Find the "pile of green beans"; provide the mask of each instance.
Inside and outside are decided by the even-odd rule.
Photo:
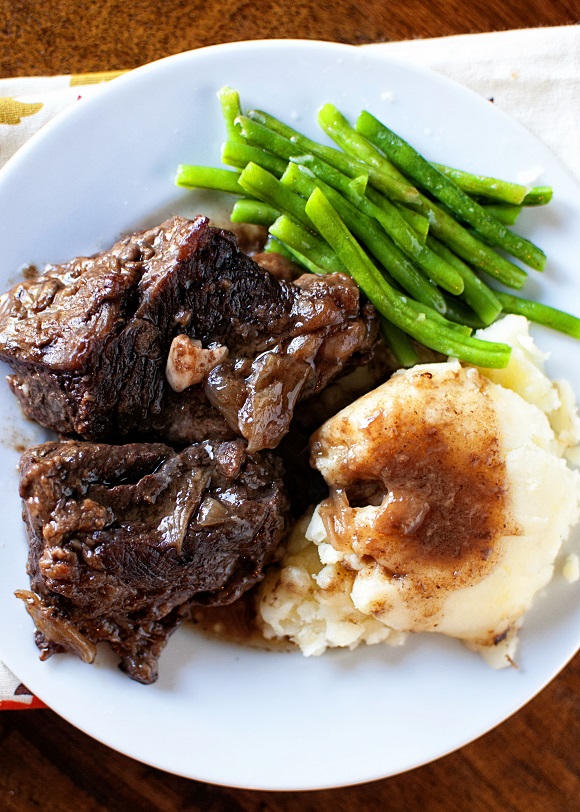
[[[224,86],[218,93],[225,125],[226,140],[222,147],[222,162],[233,169],[179,165],[176,178],[178,186],[218,190],[239,196],[232,209],[231,221],[265,225],[270,232],[266,249],[284,254],[311,272],[321,274],[337,272],[350,274],[382,317],[382,333],[402,367],[417,363],[417,352],[410,339],[431,349],[479,366],[501,368],[509,362],[510,346],[473,337],[472,330],[489,325],[503,313],[516,313],[580,339],[580,319],[547,306],[497,289],[497,283],[519,291],[524,284],[528,273],[508,255],[538,272],[544,269],[547,258],[538,246],[509,230],[524,206],[546,205],[553,195],[550,187],[528,187],[498,179],[474,174],[427,161],[416,150],[368,112],[362,111],[354,128],[332,104],[324,104],[318,114],[318,124],[337,146],[322,145],[261,110],[243,113],[237,91]]]

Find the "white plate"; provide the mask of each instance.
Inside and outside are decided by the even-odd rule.
[[[483,734],[522,706],[562,668],[577,649],[579,638],[578,590],[558,575],[531,612],[521,635],[518,670],[493,671],[457,642],[424,635],[399,649],[374,647],[306,659],[297,653],[269,653],[201,639],[188,627],[176,632],[162,657],[159,682],[147,688],[131,681],[114,667],[113,658],[103,651],[92,668],[67,655],[39,663],[30,620],[12,592],[27,585],[25,570],[26,548],[17,495],[17,444],[42,438],[42,432],[21,418],[15,401],[3,383],[0,392],[2,525],[0,555],[1,658],[45,703],[86,733],[136,759],[183,776],[233,786],[269,789],[307,789],[345,785],[389,776],[437,758]],[[312,42],[272,41],[219,46],[171,57],[122,77],[51,123],[13,158],[0,175],[1,289],[14,282],[23,263],[59,262],[108,247],[119,235],[174,212],[193,214],[204,199],[174,188],[172,180],[178,162],[219,164],[219,147],[224,135],[215,91],[225,83],[240,89],[244,107],[262,107],[316,136],[315,110],[330,100],[352,117],[366,106],[432,158],[452,165],[513,178],[531,167],[544,166],[540,180],[555,186],[555,201],[548,209],[525,212],[520,227],[548,251],[549,265],[542,279],[538,274],[527,289],[556,306],[579,308],[580,191],[555,159],[533,137],[484,100],[434,74],[348,46]],[[573,341],[537,329],[542,346],[554,350],[550,372],[572,378],[578,394],[580,378]]]

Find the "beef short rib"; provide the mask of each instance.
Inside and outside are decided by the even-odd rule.
[[[288,507],[279,461],[269,450],[248,457],[242,440],[193,444],[179,454],[164,444],[133,444],[118,446],[71,441],[47,443],[28,450],[22,457],[20,489],[29,542],[28,572],[32,591],[18,590],[37,626],[36,640],[43,659],[56,652],[69,650],[92,662],[98,641],[107,641],[121,659],[121,668],[134,679],[149,684],[157,678],[157,659],[173,629],[188,615],[191,604],[220,605],[232,602],[261,578],[263,567],[273,559],[286,531]]]
[[[13,367],[9,383],[29,417],[55,431],[92,440],[154,438],[184,445],[211,437],[225,439],[241,436],[247,440],[249,451],[275,447],[288,428],[297,401],[319,391],[349,363],[358,363],[368,356],[376,336],[377,322],[372,306],[360,303],[358,289],[351,279],[340,274],[321,277],[306,275],[293,282],[276,278],[240,251],[233,234],[213,227],[201,216],[191,220],[176,216],[157,227],[122,239],[107,252],[48,268],[35,280],[22,282],[0,298],[0,357]]]

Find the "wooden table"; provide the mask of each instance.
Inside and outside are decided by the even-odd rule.
[[[442,810],[547,812],[580,809],[580,782],[578,776],[579,724],[578,699],[580,656],[575,659],[558,678],[523,710],[485,737],[432,764],[394,778],[359,787],[313,793],[278,793],[231,790],[174,777],[121,756],[77,731],[49,710],[6,712],[0,716],[0,808],[17,812],[87,810],[199,810],[203,812],[325,810],[336,812]],[[271,0],[209,2],[174,0],[136,0],[132,3],[109,0],[82,6],[66,0],[0,0],[0,76],[39,75],[130,68],[173,53],[226,41],[279,37],[324,39],[356,44],[400,39],[574,23],[579,22],[577,0],[407,0],[403,3],[369,0],[365,2],[296,0],[288,7]]]

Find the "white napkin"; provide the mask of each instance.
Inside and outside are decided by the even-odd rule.
[[[536,135],[580,182],[580,25],[565,27],[545,28],[367,45],[361,47],[382,52],[432,69],[466,86],[494,103]],[[65,108],[98,91],[98,84],[116,77],[120,71],[101,74],[13,79],[0,79],[0,167],[37,131],[49,120]],[[33,707],[16,680],[0,662],[0,707],[14,707],[14,699],[23,707]]]
[[[460,83],[488,99],[523,125],[548,147],[580,182],[580,25],[532,29],[368,45],[364,47],[432,69]]]

